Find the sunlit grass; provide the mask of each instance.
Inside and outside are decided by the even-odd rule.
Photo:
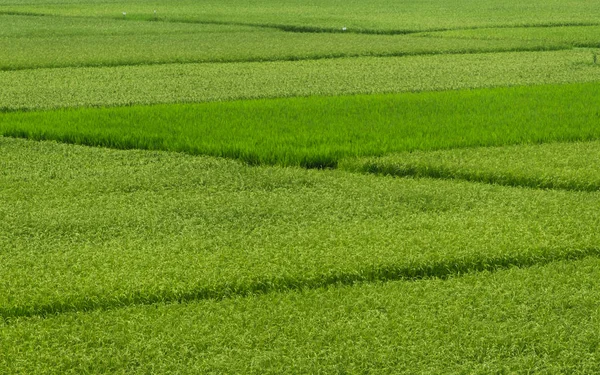
[[[127,19],[159,20],[170,21],[238,23],[278,27],[290,30],[311,31],[341,31],[342,27],[347,27],[348,31],[356,30],[372,32],[408,32],[421,30],[526,25],[554,25],[598,23],[599,11],[594,1],[580,0],[566,2],[562,0],[536,0],[525,2],[510,0],[455,0],[437,1],[407,0],[400,2],[385,0],[373,0],[366,2],[359,0],[320,0],[316,1],[294,0],[265,0],[258,2],[249,2],[245,0],[207,0],[200,3],[194,0],[174,0],[168,3],[155,0],[144,0],[133,3],[105,2],[92,2],[84,0],[49,1],[30,3],[17,3],[13,1],[0,5],[0,11],[77,16],[105,17],[123,19],[122,13],[127,12]]]
[[[395,57],[369,57],[299,61],[236,63],[184,64],[90,68],[66,68],[0,72],[0,111],[46,109],[79,106],[112,106],[142,104],[223,101],[242,99],[324,95],[333,96],[338,95],[462,89],[483,87],[600,81],[600,69],[594,65],[590,51],[565,51]]]

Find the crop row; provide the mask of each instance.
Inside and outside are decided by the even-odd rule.
[[[2,182],[0,193],[0,312],[4,318],[168,301],[184,301],[287,289],[310,288],[332,284],[449,275],[470,271],[575,258],[597,254],[600,248],[599,218],[600,196],[596,193],[532,190],[438,180],[385,178],[341,172],[274,167],[247,167],[237,162],[165,152],[123,151],[0,138],[0,170]]]
[[[600,260],[592,258],[574,262],[558,262],[541,267],[468,275],[447,280],[425,280],[288,292],[215,301],[202,301],[186,304],[163,304],[81,314],[68,314],[42,319],[20,319],[0,327],[0,343],[7,343],[0,358],[0,372],[13,374],[96,373],[239,373],[250,374],[357,373],[388,372],[392,368],[394,373],[466,373],[477,374],[523,372],[586,374],[595,372],[600,365],[599,303],[596,292],[600,286]]]
[[[298,165],[308,167],[335,167],[342,158],[362,156],[379,156],[401,151],[445,149],[469,146],[482,146],[597,139],[600,135],[599,121],[596,104],[600,99],[600,89],[597,83],[486,89],[466,91],[434,92],[336,97],[318,97],[212,103],[80,109],[0,114],[0,135],[126,149],[166,150],[239,159],[251,164]],[[430,161],[435,159],[438,154],[432,154]]]

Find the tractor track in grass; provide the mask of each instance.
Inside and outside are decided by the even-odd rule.
[[[226,283],[209,287],[201,287],[180,292],[166,291],[160,294],[139,291],[135,294],[116,298],[96,297],[92,298],[82,297],[67,302],[51,304],[11,307],[0,307],[0,317],[7,325],[15,318],[40,317],[47,317],[65,313],[84,312],[99,310],[109,310],[138,305],[151,305],[159,303],[185,303],[202,300],[222,300],[228,298],[298,290],[315,289],[336,286],[349,286],[361,283],[401,281],[411,281],[427,279],[446,279],[459,276],[467,273],[492,272],[515,267],[522,268],[545,265],[556,261],[574,261],[592,257],[600,257],[600,248],[586,248],[578,250],[553,250],[541,251],[534,256],[520,256],[481,258],[473,258],[460,261],[454,260],[446,260],[434,263],[397,266],[392,264],[349,272],[339,272],[312,278],[272,278],[258,279],[252,283],[241,285]]]

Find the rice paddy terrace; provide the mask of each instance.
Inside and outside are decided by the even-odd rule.
[[[0,0],[0,374],[143,374],[154,373],[325,374],[553,373],[590,374],[600,369],[600,23],[600,0],[511,0],[359,0],[169,1]]]

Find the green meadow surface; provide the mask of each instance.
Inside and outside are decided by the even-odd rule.
[[[164,152],[126,151],[0,138],[0,316],[7,318],[143,304],[213,298],[368,281],[407,279],[434,276],[444,277],[473,270],[496,269],[512,265],[523,266],[560,259],[575,259],[600,253],[599,193],[534,190],[430,179],[400,179],[342,172],[275,167],[249,167],[234,161]]]
[[[599,24],[600,10],[595,1],[585,0],[536,0],[524,2],[513,0],[442,0],[425,1],[419,0],[392,1],[386,0],[372,0],[367,2],[360,0],[264,0],[256,3],[243,0],[208,0],[200,2],[193,0],[174,0],[167,3],[155,0],[144,0],[132,2],[110,1],[85,1],[79,0],[29,1],[1,0],[0,12],[9,13],[19,12],[23,13],[120,18],[193,22],[211,22],[258,25],[277,27],[289,30],[320,31],[339,31],[343,27],[360,32],[407,32],[425,30],[502,26]]]
[[[404,282],[379,283],[261,295],[215,301],[199,301],[187,304],[158,304],[154,306],[135,306],[117,310],[65,314],[44,318],[19,318],[0,326],[0,346],[4,347],[0,361],[0,372],[13,374],[96,373],[128,374],[169,373],[187,374],[208,373],[248,374],[383,373],[429,374],[554,373],[594,374],[600,365],[600,304],[597,297],[600,286],[600,262],[596,257],[578,261],[562,262],[522,269],[515,268],[492,273],[486,272],[454,277],[447,280],[433,279]]]
[[[591,191],[600,190],[600,141],[591,142],[553,143],[534,145],[519,145],[500,147],[482,147],[423,152],[408,152],[375,158],[344,160],[339,168],[347,170],[397,176],[430,177],[434,178],[457,179],[513,186],[525,186],[535,188],[546,188]]]
[[[80,106],[118,106],[145,104],[195,102],[299,96],[364,94],[415,91],[450,90],[484,87],[567,83],[600,81],[600,65],[594,65],[590,50],[569,50],[567,51],[494,53],[481,54],[392,57],[367,57],[294,61],[236,63],[172,64],[167,65],[44,69],[0,72],[0,111],[47,109]]]
[[[0,113],[0,135],[41,140],[55,140],[69,143],[125,149],[166,150],[239,159],[250,164],[273,164],[312,167],[335,167],[344,157],[379,156],[402,151],[447,149],[470,146],[481,146],[600,139],[600,116],[596,104],[600,102],[600,85],[593,83],[579,84],[485,89],[461,91],[273,99],[264,100],[106,108],[87,108],[34,112]],[[524,155],[508,151],[503,160],[512,155],[522,161],[514,166],[515,171],[523,168],[529,158],[530,149],[523,149]],[[413,161],[423,155],[422,167],[414,167],[420,170],[427,169],[428,161],[447,154],[425,154],[414,154]],[[393,160],[403,160],[401,156],[368,163],[392,164],[390,168],[400,167]],[[477,166],[477,157],[486,155],[473,155],[471,170]],[[462,155],[471,151],[451,151],[447,155]],[[543,181],[545,177],[541,173],[538,180]]]
[[[560,42],[549,43],[545,40],[525,41],[513,40],[485,40],[456,38],[418,37],[407,35],[376,35],[349,33],[297,33],[278,30],[243,26],[115,20],[103,18],[89,18],[0,15],[0,51],[0,70],[79,66],[106,66],[204,62],[297,60],[357,56],[381,56],[535,50],[568,49],[572,44]]]

